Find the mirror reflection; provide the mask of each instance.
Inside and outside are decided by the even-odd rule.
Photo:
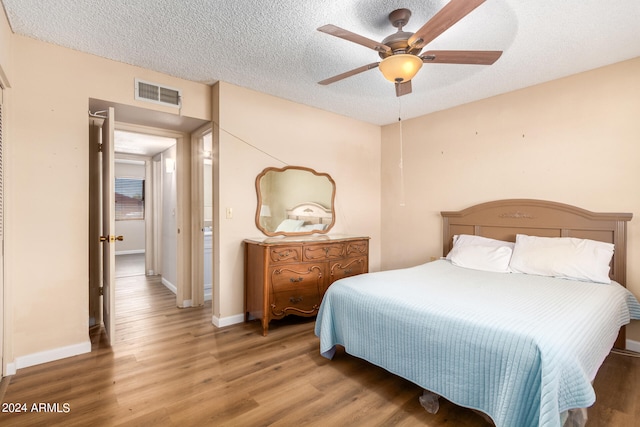
[[[318,233],[326,233],[333,227],[335,215],[334,209],[335,183],[327,173],[319,173],[309,168],[293,166],[283,168],[266,168],[256,179],[256,187],[258,198],[258,204],[256,214],[256,226],[265,234],[270,236],[281,235],[300,235]]]

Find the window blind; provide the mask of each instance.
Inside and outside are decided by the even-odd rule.
[[[144,179],[136,178],[115,178],[115,220],[137,220],[144,219],[144,210],[145,190]]]

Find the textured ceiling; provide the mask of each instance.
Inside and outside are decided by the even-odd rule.
[[[316,31],[319,26],[330,23],[375,40],[380,40],[396,31],[386,18],[393,9],[408,8],[414,13],[404,30],[414,32],[446,4],[446,0],[248,0],[222,1],[200,0],[2,0],[11,26],[15,33],[198,82],[213,83],[220,80],[372,123],[383,125],[396,121],[399,113],[406,119],[632,58],[640,56],[640,0],[488,0],[428,45],[427,49],[504,50],[502,57],[492,66],[437,64],[425,64],[413,81],[413,93],[396,99],[393,84],[385,80],[377,68],[327,86],[317,85],[318,81],[380,59],[375,51]]]
[[[157,154],[166,150],[176,144],[176,139],[127,131],[115,130],[114,137],[114,152],[119,153],[133,154],[143,156],[152,157]]]

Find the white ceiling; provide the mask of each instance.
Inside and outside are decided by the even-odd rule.
[[[375,40],[380,40],[396,31],[386,19],[390,11],[406,7],[414,13],[404,30],[414,32],[446,4],[446,0],[248,0],[222,1],[192,0],[2,0],[13,31],[37,39],[191,80],[213,84],[220,80],[372,123],[383,125],[396,121],[400,112],[403,119],[410,118],[640,56],[640,0],[488,0],[428,45],[427,49],[504,50],[502,57],[492,66],[437,64],[426,64],[413,80],[413,93],[396,99],[393,84],[385,80],[376,68],[328,86],[317,85],[318,81],[380,59],[374,50],[315,31],[320,26],[330,23]]]
[[[117,153],[122,153],[138,155],[147,157],[151,157],[166,150],[176,144],[176,139],[152,135],[138,133],[118,130],[114,131],[114,151]]]

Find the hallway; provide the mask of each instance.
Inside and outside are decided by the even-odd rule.
[[[116,255],[116,261],[115,266],[116,278],[144,275],[145,273],[145,253],[140,253],[138,254],[130,254]]]

